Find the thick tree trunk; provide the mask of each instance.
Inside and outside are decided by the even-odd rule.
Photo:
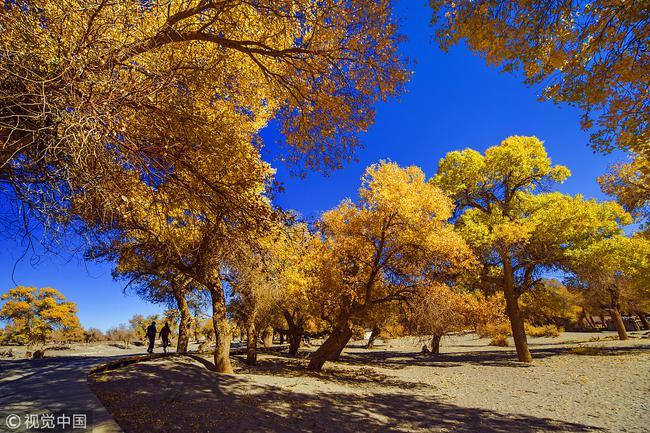
[[[320,347],[311,356],[307,369],[313,371],[320,371],[326,361],[338,360],[341,353],[349,341],[352,335],[352,331],[350,325],[347,323],[335,329]]]
[[[209,286],[212,307],[213,323],[215,334],[214,362],[217,372],[230,374],[234,373],[232,367],[230,360],[230,349],[231,337],[226,315],[226,308],[224,291],[220,279],[217,282]]]
[[[612,318],[620,340],[627,340],[628,336],[626,331],[625,326],[620,313],[619,296],[618,290],[614,289],[610,289],[610,310]]]
[[[375,339],[379,336],[380,332],[380,328],[378,326],[374,326],[369,337],[368,341],[366,345],[366,349],[370,349],[374,347]]]
[[[644,330],[650,330],[650,324],[647,319],[645,312],[641,311],[638,311],[637,314],[642,324]]]
[[[180,291],[175,291],[174,295],[179,311],[180,315],[179,332],[177,344],[177,353],[187,353],[190,335],[192,318],[185,295]]]
[[[257,357],[257,337],[258,339],[257,331],[255,325],[254,320],[248,320],[246,329],[247,341],[247,355],[246,364],[251,365],[256,365]]]
[[[302,317],[298,312],[297,316],[297,320],[295,320],[296,313],[292,315],[288,310],[284,310],[283,315],[287,323],[288,329],[287,337],[289,341],[289,354],[294,356],[297,355],[299,349],[301,345],[304,334],[304,321]]]
[[[504,293],[506,301],[506,306],[507,312],[511,325],[512,333],[519,361],[522,362],[532,362],[532,357],[528,347],[524,326],[524,322],[520,314],[518,302],[518,298],[515,292],[514,278],[514,274],[510,257],[505,257],[503,261],[504,281]]]
[[[434,354],[439,354],[440,352],[440,344],[442,336],[443,335],[434,335],[432,336],[431,349],[431,353]]]
[[[612,308],[612,320],[613,320],[620,340],[627,340],[628,336],[626,331],[625,326],[618,308]]]
[[[289,354],[296,356],[301,346],[304,333],[298,330],[297,327],[290,331],[288,336],[289,344]]]
[[[262,336],[263,344],[264,348],[271,348],[273,343],[273,328],[269,326],[267,326],[264,330],[262,334]]]

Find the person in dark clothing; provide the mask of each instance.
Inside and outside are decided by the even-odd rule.
[[[146,334],[146,335],[149,341],[149,345],[147,351],[149,353],[153,353],[154,351],[155,339],[156,339],[157,331],[156,327],[155,322],[153,322],[147,327]]]
[[[160,332],[160,338],[161,336],[163,348],[165,353],[167,353],[167,348],[170,344],[169,338],[171,333],[171,330],[168,323],[167,321]]]

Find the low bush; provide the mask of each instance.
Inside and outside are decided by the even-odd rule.
[[[583,355],[592,356],[605,355],[606,351],[601,348],[595,347],[582,346],[578,346],[569,350],[569,353],[576,355]]]
[[[498,335],[494,335],[489,343],[490,346],[494,346],[505,347],[509,346],[509,343],[506,335],[502,334]]]
[[[476,333],[482,338],[490,337],[494,337],[502,335],[506,336],[511,335],[511,328],[509,322],[502,322],[498,323],[488,323],[477,326]]]
[[[536,326],[525,323],[525,331],[528,336],[537,337],[557,337],[561,334],[565,330],[554,325],[550,325]]]

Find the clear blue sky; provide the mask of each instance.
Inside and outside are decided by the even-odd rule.
[[[617,156],[595,154],[587,145],[588,137],[579,127],[579,113],[572,108],[537,101],[541,89],[524,87],[519,76],[501,73],[461,46],[454,47],[447,54],[440,51],[432,40],[433,31],[429,24],[430,11],[423,0],[416,2],[403,0],[396,5],[402,32],[409,39],[402,46],[404,54],[415,60],[414,73],[405,94],[400,98],[378,106],[375,125],[362,138],[365,148],[357,151],[358,163],[353,163],[327,177],[313,173],[302,179],[290,177],[288,168],[272,161],[278,170],[277,176],[287,189],[276,200],[281,207],[296,209],[305,217],[318,217],[321,212],[334,206],[345,197],[355,197],[361,175],[365,167],[381,159],[390,159],[402,165],[419,165],[429,177],[434,174],[438,160],[448,151],[470,147],[482,151],[510,135],[534,135],[545,141],[547,150],[554,162],[568,166],[572,172],[571,178],[557,189],[563,192],[605,199],[595,180]],[[18,263],[12,277],[13,266],[24,250],[17,241],[1,237],[0,242],[0,293],[16,285],[53,286],[78,304],[80,320],[84,326],[104,329],[127,321],[134,314],[148,314],[159,312],[162,308],[141,301],[133,294],[123,293],[123,284],[112,281],[109,266],[103,264],[85,263],[77,256],[43,254],[38,263],[30,263],[30,256]],[[270,156],[274,154],[274,142],[279,138],[274,130],[268,128],[263,132]]]

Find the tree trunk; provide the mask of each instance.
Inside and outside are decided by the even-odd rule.
[[[209,285],[211,299],[213,319],[213,324],[215,335],[214,363],[217,372],[230,374],[234,373],[232,367],[230,360],[230,349],[231,337],[226,315],[226,310],[225,297],[222,285],[221,280],[217,280],[217,282]]]
[[[628,338],[624,323],[620,314],[619,293],[616,288],[609,289],[610,295],[610,310],[612,318],[620,340],[627,340]]]
[[[282,330],[280,330],[278,331],[279,335],[279,344],[282,345],[284,344],[285,332]]]
[[[628,338],[624,323],[621,316],[619,309],[616,307],[612,309],[612,320],[613,320],[620,340],[627,340]]]
[[[588,315],[585,317],[588,325],[594,330],[596,330],[596,325],[592,317]]]
[[[289,354],[294,356],[297,355],[299,349],[301,345],[304,333],[304,321],[302,317],[298,312],[297,316],[298,320],[293,320],[296,318],[296,314],[290,314],[288,310],[284,310],[283,315],[287,323],[288,329],[287,337],[289,342]]]
[[[197,344],[200,340],[201,332],[201,325],[200,318],[197,314],[197,316],[193,317],[194,327],[194,335],[195,341]]]
[[[380,333],[380,329],[379,327],[375,325],[372,329],[370,336],[366,345],[366,349],[372,349],[374,346],[375,341],[377,337],[378,337]]]
[[[246,364],[251,365],[256,365],[257,357],[257,331],[255,325],[254,320],[250,319],[247,322],[246,332],[247,338],[247,353]]]
[[[177,345],[177,353],[187,353],[192,319],[190,311],[184,293],[178,291],[174,291],[174,296],[179,310],[180,316],[179,331]]]
[[[507,312],[511,325],[512,333],[519,361],[522,362],[532,362],[532,358],[528,346],[524,326],[524,322],[520,314],[518,302],[518,298],[515,292],[514,279],[514,273],[510,257],[505,257],[503,260],[504,282],[504,293],[506,301],[506,306]]]
[[[645,312],[641,311],[638,311],[637,314],[642,324],[644,330],[650,330],[650,324],[647,319]]]
[[[299,330],[297,326],[292,331],[291,328],[288,336],[289,344],[289,354],[296,356],[302,343],[304,333]]]
[[[431,349],[431,354],[439,354],[440,352],[440,343],[442,335],[434,335],[432,336]]]
[[[263,344],[264,348],[271,348],[273,343],[273,328],[269,326],[267,326],[264,330],[262,334]]]
[[[352,335],[352,331],[348,322],[334,330],[323,344],[311,356],[307,369],[313,371],[320,371],[327,360],[338,360],[342,351],[346,346]]]

